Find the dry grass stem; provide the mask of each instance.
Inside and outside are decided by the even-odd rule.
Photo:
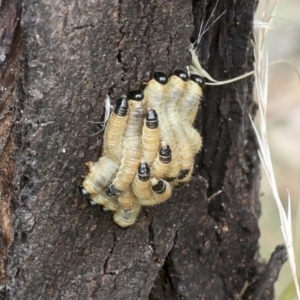
[[[272,190],[273,196],[277,205],[279,213],[281,225],[281,229],[288,254],[288,258],[298,298],[300,299],[300,293],[296,271],[296,266],[293,243],[293,238],[291,220],[291,202],[289,192],[288,195],[288,209],[286,213],[281,202],[278,191],[273,168],[269,147],[267,133],[267,127],[266,114],[268,95],[268,57],[264,47],[265,45],[265,41],[268,30],[273,27],[271,20],[278,1],[271,5],[270,1],[266,1],[266,7],[258,6],[257,15],[258,20],[254,22],[254,45],[255,67],[255,79],[259,110],[259,118],[260,134],[251,119],[259,144],[259,156],[266,174],[268,180]]]

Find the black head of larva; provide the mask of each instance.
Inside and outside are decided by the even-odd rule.
[[[146,119],[146,126],[151,129],[154,129],[158,127],[158,117],[156,111],[152,109],[150,109],[147,114]]]
[[[158,72],[154,73],[154,79],[159,83],[164,85],[165,84],[168,82],[168,79],[167,75],[161,72]]]
[[[139,168],[138,171],[138,177],[140,181],[145,182],[149,180],[150,178],[150,169],[147,163],[142,163]]]
[[[128,101],[126,96],[123,96],[116,101],[116,105],[114,111],[115,114],[119,116],[125,116],[127,115],[128,107]]]
[[[115,196],[119,195],[120,191],[112,184],[106,189],[106,194],[109,196]]]
[[[200,87],[204,87],[205,86],[205,82],[204,78],[196,74],[192,74],[190,77],[190,79],[199,85]]]
[[[189,78],[188,74],[187,73],[187,72],[180,70],[175,70],[174,73],[174,75],[178,76],[180,78],[184,81],[187,81]]]
[[[144,96],[143,92],[139,90],[132,90],[134,91],[130,91],[128,94],[128,99],[132,100],[139,101],[143,100]]]
[[[165,164],[170,163],[172,158],[171,151],[171,149],[169,145],[162,145],[159,152],[159,157],[161,162]]]
[[[157,184],[152,187],[152,190],[157,194],[163,194],[166,190],[166,184],[163,180],[159,180]]]

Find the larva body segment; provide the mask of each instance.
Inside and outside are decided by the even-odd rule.
[[[168,145],[164,142],[163,143],[162,141],[160,150],[154,162],[151,167],[151,177],[153,177],[157,179],[160,179],[164,177],[168,172],[169,171],[172,160],[172,154],[170,146]]]
[[[155,179],[157,178],[153,178],[151,179],[152,189],[152,197],[147,200],[140,200],[141,205],[148,206],[159,204],[167,200],[171,195],[172,190],[170,184],[164,180],[160,179],[160,180]]]
[[[98,194],[102,189],[104,187],[108,186],[108,185],[112,178],[117,172],[119,166],[106,156],[102,156],[97,162],[88,162],[85,164],[89,167],[89,172],[84,181],[83,184],[84,189],[90,194]]]
[[[198,131],[194,128],[190,126],[188,127],[186,127],[186,132],[190,143],[192,148],[193,155],[196,155],[194,154],[198,153],[202,146],[202,140],[201,136]]]
[[[122,143],[124,131],[126,126],[128,109],[128,102],[127,97],[123,96],[123,97],[117,100],[115,108],[108,121],[104,136],[104,148],[106,156],[107,156],[115,162],[119,164],[121,160],[123,151],[123,145]]]
[[[138,170],[137,174],[136,174],[132,184],[133,191],[138,200],[143,200],[151,198],[152,196],[151,184],[150,179],[150,169],[147,163],[143,162],[138,169]]]
[[[179,104],[178,112],[179,112],[182,124],[186,131],[187,136],[191,144],[194,156],[201,148],[202,144],[202,139],[198,131],[191,126],[195,120],[199,105],[202,94],[202,88],[205,83],[203,78],[196,74],[192,74],[191,79],[187,82],[187,86],[185,90],[184,94]]]
[[[186,121],[191,125],[192,125],[196,117],[196,116],[202,95],[202,87],[203,87],[205,83],[203,78],[198,75],[194,74],[192,74],[189,81],[187,81],[186,86],[186,88],[181,101],[180,102],[180,106],[179,113],[181,117],[182,120]]]
[[[156,157],[159,147],[160,142],[159,137],[159,128],[158,117],[155,110],[151,108],[148,112],[146,117],[144,121],[142,136],[142,156],[144,161],[150,166],[152,165]]]
[[[188,138],[179,113],[180,106],[186,87],[186,82],[188,79],[188,74],[183,71],[176,70],[175,75],[171,76],[168,83],[168,87],[165,94],[166,101],[166,110],[172,134],[176,142],[177,150],[179,154],[180,164],[180,171],[178,175],[187,174],[193,165],[193,153],[191,144]]]
[[[165,95],[168,84],[168,79],[166,75],[162,72],[158,72],[154,74],[154,78],[148,82],[146,87],[144,90],[145,100],[148,107],[153,109],[157,112],[158,117],[160,136],[160,141],[166,142],[170,146],[172,153],[172,161],[168,173],[168,177],[177,177],[180,170],[179,157],[176,146],[175,141],[171,132],[170,127],[169,120],[166,114],[166,102]]]
[[[114,220],[119,226],[126,227],[131,225],[134,224],[140,210],[140,204],[136,198],[131,187],[129,185],[128,189],[120,193],[118,201],[119,201],[120,206],[117,210],[114,215]]]
[[[171,186],[173,186],[183,184],[191,180],[193,169],[193,165],[192,168],[189,170],[181,170],[181,171],[176,179],[172,182],[170,182]]]
[[[112,211],[116,211],[119,207],[119,203],[118,202],[117,197],[108,197],[104,189],[102,189],[97,193],[99,194],[94,194],[90,195],[90,199],[96,203],[101,205],[105,207],[107,209]]]
[[[127,122],[124,133],[122,158],[120,167],[112,184],[108,187],[107,192],[108,195],[113,196],[117,195],[121,191],[125,191],[128,187],[132,181],[134,177],[140,161],[142,153],[141,141],[142,127],[144,114],[144,110],[143,93],[139,91],[131,91],[128,96],[128,105],[129,105]]]

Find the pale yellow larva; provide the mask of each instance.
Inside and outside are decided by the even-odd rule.
[[[104,149],[105,155],[115,162],[119,164],[121,160],[123,151],[123,143],[122,145],[124,131],[126,126],[128,109],[128,102],[127,97],[124,96],[117,100],[115,108],[113,112],[109,118],[106,128],[104,136]]]
[[[131,225],[134,224],[139,213],[141,207],[139,202],[136,198],[134,194],[131,186],[129,186],[128,189],[120,193],[118,200],[120,206],[114,214],[114,220],[118,225],[122,227],[126,227]]]
[[[98,194],[102,189],[108,185],[114,175],[116,174],[119,167],[118,165],[106,156],[101,156],[97,162],[91,162],[91,161],[86,163],[89,169],[89,172],[85,178],[84,182],[83,183],[83,188],[90,194]]]
[[[170,168],[171,162],[173,158],[172,155],[171,148],[165,142],[161,142],[161,147],[154,162],[151,167],[151,177],[156,177],[154,178],[160,179],[167,175]]]
[[[200,150],[202,146],[202,138],[199,132],[194,128],[190,126],[191,127],[185,127],[187,135],[191,145],[193,153],[193,155],[197,154]]]
[[[190,80],[187,82],[187,86],[181,101],[180,102],[178,111],[180,115],[181,121],[186,131],[187,136],[192,146],[193,154],[195,154],[201,149],[202,143],[202,139],[198,131],[191,126],[195,119],[198,109],[202,95],[202,88],[205,83],[204,79],[198,75],[192,73]]]
[[[186,84],[188,79],[188,75],[185,71],[176,70],[173,76],[170,77],[168,83],[166,87],[164,96],[166,100],[166,114],[168,118],[172,134],[176,142],[177,150],[179,154],[180,166],[180,171],[178,175],[178,179],[183,179],[189,172],[192,168],[193,164],[193,152],[191,144],[188,138],[179,113],[180,105],[186,88]]]
[[[149,109],[149,110],[144,121],[142,136],[142,157],[145,163],[146,162],[150,167],[156,158],[160,143],[159,128],[158,117],[155,110],[153,109]]]
[[[161,179],[159,180],[155,179],[157,178],[153,178],[151,179],[152,191],[152,197],[148,199],[144,200],[139,200],[142,206],[150,206],[162,203],[163,202],[170,198],[172,192],[171,185],[166,181]]]
[[[150,180],[150,170],[149,166],[146,162],[142,162],[139,167],[132,184],[133,191],[138,200],[144,200],[152,197],[151,183]]]
[[[121,164],[119,169],[111,185],[107,189],[106,191],[109,196],[114,196],[118,195],[120,191],[125,191],[131,183],[135,175],[137,169],[139,165],[142,153],[141,137],[142,131],[142,127],[145,107],[143,99],[143,93],[139,91],[133,91],[129,93],[128,98],[129,98],[128,103],[129,106],[127,123],[125,128],[123,142],[123,150]]]
[[[156,112],[158,117],[160,133],[160,140],[167,143],[171,149],[172,153],[172,159],[168,173],[168,177],[172,178],[176,178],[179,174],[180,168],[179,153],[178,155],[176,144],[172,134],[170,128],[169,120],[166,114],[165,107],[165,92],[168,80],[167,76],[161,72],[156,72],[153,79],[148,82],[144,90],[145,100],[148,107],[154,109]]]

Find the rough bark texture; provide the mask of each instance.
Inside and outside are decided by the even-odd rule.
[[[92,206],[80,193],[78,187],[87,171],[84,162],[98,159],[101,148],[101,135],[97,124],[103,111],[105,94],[109,93],[113,100],[130,89],[139,87],[155,71],[163,71],[169,74],[175,69],[183,69],[191,62],[188,50],[190,37],[197,35],[201,18],[208,18],[216,1],[145,1],[56,0],[50,1],[1,1],[1,22],[6,24],[10,33],[1,36],[1,54],[5,53],[5,63],[1,63],[1,92],[0,113],[1,159],[0,165],[1,187],[1,240],[0,282],[4,299],[251,299],[253,295],[260,295],[262,299],[272,299],[273,283],[264,285],[267,275],[258,259],[259,173],[256,145],[248,115],[253,110],[251,78],[223,87],[207,87],[196,125],[202,133],[205,145],[196,160],[195,176],[188,185],[175,191],[171,199],[162,205],[143,209],[135,225],[127,229],[120,228],[113,222],[111,214],[102,210],[100,206]],[[200,60],[212,76],[220,80],[234,77],[250,70],[253,58],[250,40],[256,0],[228,1],[219,2],[214,18],[227,9],[225,15],[206,33],[200,47]],[[267,270],[272,271],[272,263]],[[211,196],[221,190],[220,194]]]
[[[7,282],[6,275],[6,270],[9,256],[8,251],[13,239],[12,219],[13,215],[10,209],[11,202],[14,197],[15,186],[14,181],[15,164],[14,155],[15,145],[13,139],[14,139],[13,126],[16,120],[16,98],[17,81],[20,75],[20,64],[19,60],[21,55],[20,32],[18,17],[20,14],[20,7],[18,3],[13,1],[9,2],[4,1],[1,3],[0,18],[0,298]]]

